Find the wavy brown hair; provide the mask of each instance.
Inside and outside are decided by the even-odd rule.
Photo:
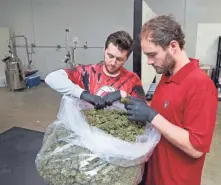
[[[117,46],[119,50],[126,50],[127,52],[127,56],[129,57],[133,49],[133,41],[130,35],[125,31],[118,31],[116,32],[115,32],[109,35],[105,43],[105,49],[107,49],[108,45],[111,43],[116,46]]]
[[[180,24],[176,21],[175,20],[172,15],[166,16],[168,15],[161,15],[163,16],[158,16],[151,19],[144,24],[141,31],[140,36],[141,39],[146,38],[151,38],[151,40],[154,44],[159,45],[165,49],[170,43],[173,40],[177,41],[179,43],[180,49],[183,49],[185,44],[185,39],[184,41],[185,36],[183,32]]]

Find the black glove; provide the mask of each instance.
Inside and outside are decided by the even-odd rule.
[[[116,101],[120,100],[121,98],[121,96],[120,91],[117,91],[109,93],[103,97],[103,101],[104,100],[106,105],[110,106],[111,105]]]
[[[130,97],[130,101],[124,105],[127,111],[128,117],[129,120],[140,121],[149,121],[147,122],[151,123],[153,119],[158,113],[154,110],[148,106],[144,100],[132,97]]]
[[[95,106],[93,107],[96,109],[103,109],[105,106],[105,102],[100,96],[94,95],[87,91],[84,91],[81,95],[80,99],[82,99],[87,102]]]

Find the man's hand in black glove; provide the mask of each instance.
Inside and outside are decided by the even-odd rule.
[[[128,119],[136,121],[149,121],[147,122],[151,123],[153,119],[158,113],[147,105],[145,101],[141,99],[133,97],[130,97],[130,101],[124,105],[128,113]]]
[[[95,106],[93,107],[96,109],[102,109],[106,106],[105,103],[105,102],[100,96],[94,95],[87,91],[84,91],[81,95],[80,99],[81,99]]]
[[[111,92],[104,96],[103,99],[104,100],[106,105],[108,106],[112,105],[115,101],[119,101],[121,99],[121,95],[120,91],[114,91],[116,92]]]

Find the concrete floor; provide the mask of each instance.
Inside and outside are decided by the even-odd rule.
[[[0,88],[0,133],[5,131],[10,128],[15,126],[27,128],[40,131],[44,131],[48,124],[49,124],[56,119],[57,112],[58,112],[61,95],[48,88],[44,83],[38,87],[28,90],[21,92],[8,92],[6,88]],[[221,184],[221,176],[218,174],[221,170],[221,114],[221,103],[219,103],[219,108],[217,116],[217,122],[216,126],[212,145],[211,150],[207,157],[206,162],[203,173],[202,181],[202,185],[216,185]]]

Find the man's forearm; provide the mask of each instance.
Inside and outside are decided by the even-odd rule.
[[[170,142],[177,147],[193,158],[197,158],[201,157],[203,153],[195,149],[190,142],[189,137],[189,133],[188,131],[173,124],[166,120],[165,118],[158,114],[153,120],[152,123],[155,128]]]
[[[68,77],[67,73],[63,70],[62,69],[51,73],[47,75],[45,79],[45,83],[50,86],[50,87],[58,92],[59,92],[65,95],[69,95],[75,97],[80,98],[81,95],[84,90],[78,85],[73,83]]]

